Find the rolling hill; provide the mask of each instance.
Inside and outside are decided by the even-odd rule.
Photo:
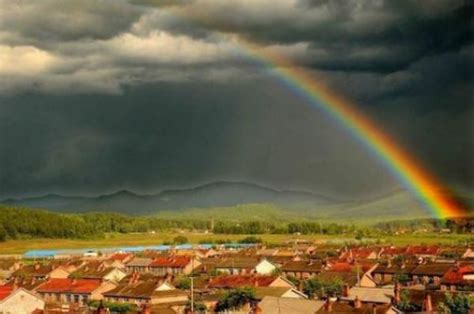
[[[0,203],[29,207],[43,208],[51,210],[66,212],[109,211],[131,214],[150,214],[165,210],[180,210],[188,208],[204,208],[224,206],[231,206],[250,203],[270,203],[285,206],[300,204],[322,205],[336,202],[336,200],[328,197],[307,192],[278,190],[254,184],[233,182],[215,182],[188,189],[166,190],[156,194],[146,195],[137,194],[126,190],[119,191],[111,194],[102,195],[95,197],[65,196],[52,194],[36,197],[4,200]]]
[[[42,208],[59,212],[73,213],[95,211],[103,211],[137,215],[152,215],[164,218],[208,219],[210,217],[227,220],[290,220],[319,219],[345,221],[365,221],[369,222],[405,218],[429,218],[429,212],[425,209],[407,192],[399,191],[374,199],[354,201],[348,202],[313,193],[298,191],[283,191],[248,183],[224,182],[215,182],[188,189],[167,190],[154,194],[143,195],[124,190],[109,194],[93,197],[65,196],[54,194],[50,194],[38,197],[5,200],[1,203],[18,206]]]

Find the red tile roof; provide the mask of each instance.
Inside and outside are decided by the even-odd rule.
[[[464,279],[464,275],[470,274],[474,274],[474,266],[463,266],[465,267],[457,268],[453,268],[448,271],[443,277],[443,283],[450,284],[461,284],[468,283],[468,280]],[[474,285],[474,281],[470,280],[471,281]]]
[[[38,292],[42,292],[67,293],[65,292],[74,293],[90,293],[97,289],[101,285],[102,281],[97,279],[59,279],[55,278],[49,280],[38,287],[37,290]]]
[[[248,286],[254,286],[267,287],[278,278],[274,276],[253,276],[231,275],[227,275],[225,276],[219,276],[212,279],[209,283],[209,287],[222,288],[232,288]]]
[[[437,255],[439,251],[439,247],[435,246],[411,246],[407,248],[406,253],[406,254],[413,255]]]
[[[179,268],[183,268],[187,266],[191,260],[190,257],[186,256],[175,256],[173,257],[159,257],[153,260],[153,261],[150,265],[150,267],[166,267]]]
[[[0,301],[6,298],[11,294],[13,290],[13,286],[9,285],[4,285],[0,286]]]
[[[332,265],[329,270],[331,272],[355,272],[357,271],[357,267],[360,267],[360,271],[362,272],[366,272],[372,268],[375,264],[371,263],[357,263],[357,264],[345,262],[337,262]]]
[[[128,258],[129,258],[133,255],[129,253],[115,253],[117,254],[113,254],[110,258],[111,260],[122,261],[122,262]]]

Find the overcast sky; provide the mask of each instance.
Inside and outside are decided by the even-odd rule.
[[[380,195],[399,188],[399,183],[341,127],[294,95],[239,51],[239,38],[248,38],[263,48],[283,55],[320,77],[334,92],[347,98],[361,111],[370,117],[444,183],[456,189],[472,191],[474,170],[473,85],[473,8],[469,1],[443,0],[384,1],[266,0],[101,0],[20,0],[0,0],[0,197],[35,195],[46,193],[97,194],[123,189],[152,192],[172,187],[186,187],[217,180],[248,181],[283,189],[301,189],[352,198]]]

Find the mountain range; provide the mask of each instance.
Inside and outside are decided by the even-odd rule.
[[[0,203],[29,207],[45,208],[51,210],[66,212],[109,211],[131,214],[150,214],[165,210],[181,210],[187,208],[204,208],[222,206],[231,206],[249,203],[272,203],[281,206],[287,206],[299,204],[323,205],[338,202],[334,198],[309,192],[303,191],[278,190],[251,183],[229,182],[214,182],[187,189],[165,190],[155,194],[140,194],[125,190],[118,191],[114,193],[91,197],[79,196],[66,196],[55,194],[48,194],[43,196],[9,199],[4,200]]]

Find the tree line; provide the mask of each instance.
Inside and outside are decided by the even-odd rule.
[[[243,221],[239,223],[232,221],[217,221],[193,219],[167,219],[150,216],[129,216],[124,214],[95,212],[79,214],[67,214],[51,212],[45,210],[14,207],[0,205],[0,242],[7,239],[28,238],[89,238],[102,236],[106,233],[123,233],[161,231],[175,229],[200,230],[209,230],[216,234],[326,234],[330,235],[347,234],[354,235],[359,238],[375,236],[402,229],[418,230],[421,226],[435,230],[447,228],[455,232],[470,232],[474,227],[474,220],[471,218],[451,220],[424,219],[420,220],[385,222],[369,227],[365,227],[332,223],[323,223],[315,221],[290,222],[286,223],[267,221]]]

